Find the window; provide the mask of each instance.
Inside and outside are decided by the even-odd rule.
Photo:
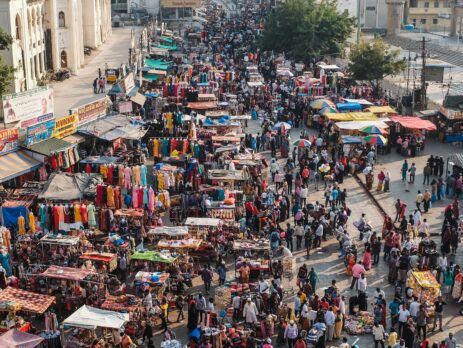
[[[426,19],[425,18],[421,18],[420,21],[421,24],[426,24]]]
[[[61,59],[61,68],[67,68],[68,66],[67,59],[67,55],[66,51],[63,50],[61,53],[60,57]]]
[[[410,8],[414,8],[418,7],[417,0],[410,0],[409,5]]]
[[[16,35],[16,39],[19,40],[21,39],[21,23],[19,14],[17,14],[15,19]]]
[[[64,28],[65,26],[65,15],[63,11],[60,11],[58,17],[59,15],[59,23],[58,23],[60,28]]]
[[[417,19],[415,18],[413,18],[412,21],[414,25],[416,25]]]
[[[424,8],[429,8],[429,2],[425,2],[424,4]]]
[[[438,19],[436,18],[433,19],[433,24],[436,25],[438,24]]]
[[[439,0],[435,1],[434,2],[434,8],[439,8]]]

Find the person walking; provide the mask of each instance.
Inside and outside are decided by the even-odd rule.
[[[443,332],[442,325],[443,311],[444,307],[446,304],[447,303],[443,301],[442,296],[441,297],[440,295],[434,303],[435,313],[434,315],[433,332],[436,328],[437,321],[439,321],[439,331]]]
[[[365,269],[363,266],[361,261],[360,261],[352,267],[352,280],[351,284],[350,289],[353,289],[361,275],[361,274],[365,273]]]
[[[375,348],[378,348],[379,345],[383,348],[385,347],[384,343],[385,335],[385,330],[383,326],[378,322],[376,320],[372,329],[373,339],[374,337],[374,344]]]
[[[318,280],[318,276],[314,268],[311,268],[311,269],[308,276],[310,285],[312,290],[312,293],[315,293],[316,289],[316,285]]]
[[[423,169],[423,174],[424,178],[423,181],[423,185],[429,185],[430,179],[431,173],[432,175],[432,170],[428,162]]]
[[[326,331],[326,339],[328,342],[333,340],[334,330],[335,325],[336,317],[333,311],[333,307],[329,307],[328,311],[325,314],[325,323],[327,328]]]
[[[98,92],[98,78],[95,78],[93,82],[94,95],[95,94],[99,93]]]
[[[416,333],[419,338],[424,340],[426,339],[427,329],[427,322],[428,316],[423,306],[424,305],[421,305],[416,315],[416,321],[417,329]]]
[[[414,184],[416,172],[416,167],[415,163],[412,163],[412,164],[408,171],[409,173],[409,182],[410,184]]]
[[[424,197],[420,190],[419,189],[417,194],[416,201],[416,207],[421,213],[421,205],[423,201]]]
[[[205,289],[205,293],[208,294],[211,287],[212,277],[212,273],[206,264],[204,267],[202,271],[201,272],[201,277],[203,281]]]
[[[402,181],[405,181],[406,179],[406,177],[409,167],[407,160],[404,160],[403,165],[402,163],[401,173],[402,177]]]

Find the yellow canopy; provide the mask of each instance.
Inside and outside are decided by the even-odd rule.
[[[373,121],[378,119],[378,117],[372,113],[370,112],[352,112],[350,113],[329,113],[325,114],[325,118],[326,117],[331,121],[337,122],[342,121]]]
[[[426,271],[422,272],[412,272],[412,273],[409,280],[411,284],[410,285],[413,289],[415,284],[423,288],[433,288],[438,289],[440,288],[440,284],[438,283],[433,275],[430,271]]]
[[[389,106],[371,106],[373,107],[366,108],[366,111],[376,114],[397,114],[397,111],[391,107]]]

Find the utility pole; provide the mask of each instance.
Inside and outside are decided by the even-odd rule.
[[[422,38],[422,50],[421,54],[422,60],[421,81],[421,107],[424,111],[427,107],[426,88],[426,54],[427,56],[426,47],[426,41],[424,35]]]
[[[356,40],[358,45],[360,43],[361,27],[361,20],[360,22],[361,10],[360,8],[361,4],[361,0],[357,0],[357,40]]]
[[[410,73],[411,55],[411,51],[409,46],[408,55],[407,73],[407,82],[406,86],[407,96],[409,95],[409,91]]]

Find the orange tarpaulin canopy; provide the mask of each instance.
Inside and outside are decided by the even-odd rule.
[[[430,121],[421,119],[419,117],[413,116],[389,116],[390,120],[401,125],[405,128],[410,129],[422,129],[430,131],[435,131],[437,128],[435,124]]]

